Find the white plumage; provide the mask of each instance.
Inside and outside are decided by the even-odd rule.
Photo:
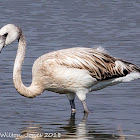
[[[18,48],[17,55],[15,61],[13,73],[13,80],[15,87],[20,94],[26,97],[32,98],[36,96],[41,94],[44,90],[48,90],[62,94],[66,94],[70,102],[71,106],[72,112],[75,112],[75,106],[74,101],[76,94],[83,104],[84,112],[88,112],[85,100],[86,98],[86,94],[91,91],[98,90],[106,87],[112,85],[116,84],[120,82],[128,82],[132,80],[140,78],[140,68],[133,64],[113,57],[107,54],[105,50],[101,46],[95,49],[89,48],[73,48],[61,50],[45,54],[40,57],[34,62],[32,70],[32,81],[31,86],[27,87],[22,83],[21,74],[21,69],[23,62],[25,54],[26,47],[26,43],[25,38],[22,31],[20,27],[12,24],[8,24],[0,29],[0,50],[17,39],[18,41]]]

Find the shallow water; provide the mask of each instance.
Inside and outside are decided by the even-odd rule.
[[[53,138],[58,139],[75,139],[84,140],[88,139],[103,140],[135,140],[140,139],[140,97],[140,85],[139,87],[140,80],[136,80],[129,83],[123,83],[94,92],[87,95],[87,102],[90,112],[88,116],[84,116],[82,106],[79,100],[76,97],[76,104],[77,112],[75,116],[71,116],[69,102],[64,95],[60,95],[52,92],[46,91],[41,95],[33,99],[24,98],[18,94],[13,85],[12,78],[12,71],[17,48],[17,42],[4,49],[0,56],[0,135],[0,139],[4,140],[11,139],[36,139],[40,140]],[[140,2],[136,0],[130,1],[125,1],[121,0],[115,1],[108,0],[103,2],[102,1],[76,0],[69,1],[59,0],[36,1],[16,0],[3,0],[0,5],[0,27],[8,23],[12,23],[20,25],[24,32],[27,42],[27,51],[26,56],[22,70],[22,78],[25,85],[30,85],[31,81],[31,73],[32,65],[36,58],[47,52],[65,48],[80,46],[93,47],[97,45],[101,45],[112,55],[136,64],[140,66],[140,19]]]

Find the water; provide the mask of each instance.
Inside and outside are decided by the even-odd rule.
[[[56,136],[56,139],[75,139],[84,140],[88,139],[103,140],[135,140],[140,139],[140,121],[139,123],[140,113],[139,109],[140,105],[140,88],[139,86],[140,80],[136,80],[129,83],[123,83],[88,94],[87,98],[87,102],[90,112],[88,116],[84,116],[82,106],[79,100],[76,97],[76,104],[77,112],[75,116],[71,116],[69,102],[64,95],[53,93],[46,91],[41,95],[33,99],[24,98],[18,94],[13,85],[12,74],[13,66],[17,48],[17,42],[4,49],[0,56],[0,134],[0,139],[4,140],[11,139],[25,139],[23,140],[37,139],[41,140],[46,139],[51,139],[49,137]],[[120,0],[116,1],[103,1],[77,0],[65,1],[53,0],[42,1],[32,0],[28,1],[24,0],[3,0],[0,5],[0,27],[8,23],[13,23],[21,26],[26,37],[27,43],[27,51],[26,56],[22,70],[22,77],[23,81],[26,86],[30,85],[31,81],[31,73],[32,65],[36,58],[47,52],[65,48],[80,46],[94,47],[94,46],[99,45],[103,46],[111,55],[127,60],[140,66],[140,19],[140,4],[139,0],[127,1]],[[47,138],[41,138],[42,134]],[[5,133],[6,137],[1,137]]]

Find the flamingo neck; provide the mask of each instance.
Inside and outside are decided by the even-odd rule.
[[[26,42],[25,37],[22,32],[21,35],[19,39],[18,48],[16,57],[14,65],[13,74],[13,79],[14,85],[17,91],[23,96],[30,98],[32,98],[38,95],[40,95],[43,91],[39,88],[38,87],[38,86],[33,83],[28,87],[25,86],[22,81],[21,76],[21,70],[25,55],[26,47]]]

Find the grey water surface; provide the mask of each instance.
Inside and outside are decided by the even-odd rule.
[[[69,102],[65,95],[61,95],[47,91],[35,98],[31,99],[26,98],[18,94],[13,85],[12,76],[13,66],[17,48],[17,41],[4,49],[0,55],[0,140],[15,139],[19,139],[28,140],[32,139],[36,140],[51,139],[55,139],[102,140],[140,140],[140,80],[136,80],[128,83],[123,83],[94,92],[87,94],[87,102],[90,112],[88,116],[84,116],[81,103],[76,97],[76,105],[77,111],[75,116],[71,116]],[[25,85],[30,86],[32,75],[32,67],[33,63],[37,58],[45,53],[61,49],[73,47],[94,47],[100,45],[106,49],[108,53],[116,57],[132,62],[139,66],[140,66],[140,0],[135,0],[131,1],[125,0],[106,0],[104,1],[98,0],[31,0],[1,0],[0,5],[0,27],[6,24],[11,23],[19,25],[24,32],[27,42],[27,49],[26,56],[22,70],[22,78]]]

